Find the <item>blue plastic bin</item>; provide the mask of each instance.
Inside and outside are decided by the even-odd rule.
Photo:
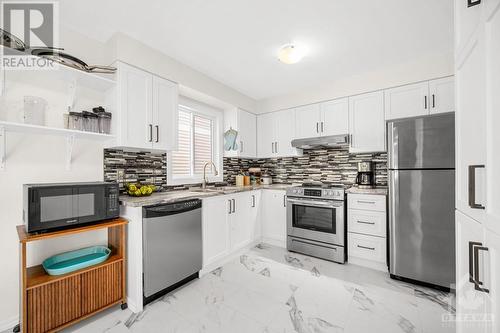
[[[50,257],[43,261],[42,265],[47,273],[50,275],[60,275],[65,274],[97,264],[101,263],[107,260],[111,253],[110,249],[104,246],[93,246],[63,253]]]

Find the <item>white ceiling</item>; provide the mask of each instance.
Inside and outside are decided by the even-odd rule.
[[[86,0],[84,1],[60,1],[60,23],[104,43],[113,33],[120,31],[229,86],[257,100],[312,88],[346,77],[381,68],[393,64],[403,63],[431,53],[442,52],[452,54],[453,40],[453,0],[226,0]],[[298,64],[284,65],[276,59],[277,49],[291,41],[305,44],[310,50],[309,55]]]

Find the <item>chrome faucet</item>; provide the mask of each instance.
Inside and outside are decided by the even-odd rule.
[[[211,161],[206,163],[205,164],[203,170],[203,174],[202,189],[205,189],[206,187],[207,180],[206,175],[206,167],[211,164],[214,168],[215,176],[219,175],[215,164]]]

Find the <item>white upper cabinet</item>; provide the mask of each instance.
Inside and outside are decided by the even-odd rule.
[[[113,126],[117,134],[117,146],[130,148],[150,150],[175,150],[177,146],[177,136],[178,88],[177,84],[121,62],[118,62],[117,87],[117,111],[112,118]]]
[[[455,92],[454,77],[448,77],[429,81],[429,108],[430,114],[451,112],[455,112]]]
[[[295,156],[299,154],[298,150],[292,147],[291,142],[295,137],[295,110],[285,110],[283,111],[275,112],[276,132],[276,136],[275,155],[279,157],[288,156]]]
[[[113,126],[116,131],[118,140],[117,145],[120,146],[144,149],[152,149],[152,143],[152,75],[136,68],[122,63],[118,63],[117,85],[118,93],[118,105],[117,110],[112,118]]]
[[[317,104],[313,104],[299,107],[295,108],[296,118],[296,138],[307,138],[316,137],[321,135],[320,129],[321,117],[321,112],[320,105],[318,102]]]
[[[386,120],[410,117],[422,116],[436,113],[455,112],[454,93],[454,77],[448,77],[439,79],[412,84],[385,90],[385,114]]]
[[[271,157],[274,155],[275,135],[275,128],[274,113],[268,113],[266,114],[258,115],[257,120],[257,131],[258,157],[265,158]]]
[[[429,102],[428,97],[429,87],[428,82],[424,82],[420,83],[412,84],[385,90],[385,116],[386,120],[409,117],[420,116],[429,114]]]
[[[253,114],[238,108],[224,111],[224,124],[225,122],[224,130],[226,131],[232,128],[238,131],[238,135],[236,141],[238,145],[238,150],[224,151],[224,156],[229,157],[238,157],[253,158],[257,157],[257,141],[256,137],[257,131],[257,117]]]
[[[351,136],[349,151],[354,153],[363,152],[377,152],[386,151],[385,142],[384,98],[383,90],[375,92],[349,97],[349,132]]]
[[[178,85],[168,80],[159,77],[153,76],[153,93],[152,124],[154,124],[153,131],[153,148],[162,150],[173,151],[177,150],[177,143],[178,137],[177,133],[178,121]]]
[[[321,114],[321,121],[320,125],[321,135],[324,136],[337,135],[348,134],[349,120],[349,103],[348,98],[343,98],[324,102],[320,104]]]
[[[348,97],[334,100],[303,106],[295,108],[296,117],[295,138],[306,138],[344,134],[348,134]]]
[[[258,157],[264,158],[273,157],[298,156],[301,152],[301,151],[292,147],[291,142],[295,137],[295,110],[293,109],[258,115],[257,119],[258,129],[258,137],[257,141],[258,147]]]

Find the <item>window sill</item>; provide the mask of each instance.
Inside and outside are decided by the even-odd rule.
[[[173,179],[168,179],[167,182],[167,186],[191,185],[200,184],[203,182],[203,178],[177,178]],[[218,176],[214,177],[207,177],[207,182],[211,183],[218,182],[222,182],[223,180],[223,176]]]

